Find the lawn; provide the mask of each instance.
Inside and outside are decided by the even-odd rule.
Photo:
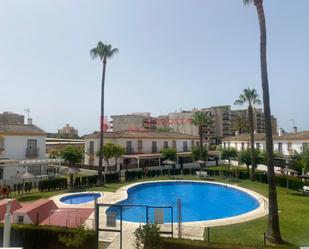
[[[278,196],[280,216],[280,224],[282,235],[284,240],[295,245],[300,246],[309,245],[309,198],[292,190],[288,195],[285,188],[278,187]],[[267,216],[259,219],[252,221],[239,224],[220,227],[211,228],[210,235],[211,242],[218,243],[225,243],[239,245],[243,245],[259,247],[263,247],[263,234],[267,227]],[[70,192],[89,191],[105,191],[114,192],[118,189],[133,182],[128,182],[124,183],[118,183],[108,184],[103,187],[94,187],[78,189],[71,191],[42,192],[38,192],[27,194],[17,197],[18,201],[31,201],[43,198],[48,198],[52,196]],[[241,186],[255,191],[266,196],[267,196],[267,185],[262,183],[254,182],[247,180],[235,181],[230,179],[229,183]],[[164,177],[147,178],[135,181],[134,182],[161,180],[166,180],[170,178],[162,176]],[[198,179],[192,175],[188,177],[184,177],[184,179]],[[216,178],[216,181],[222,181],[227,182],[227,180],[222,178]]]
[[[294,191],[290,191],[287,195],[285,188],[277,187],[278,195],[278,200],[281,232],[284,240],[295,245],[300,246],[309,245],[309,197],[305,196]],[[267,227],[267,216],[256,220],[239,224],[214,228],[211,229],[211,241],[215,242],[226,243],[242,244],[258,246],[263,246],[263,234]],[[248,180],[240,181],[237,185],[250,189],[267,196],[267,185],[262,183],[252,182]]]

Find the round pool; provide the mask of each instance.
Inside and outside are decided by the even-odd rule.
[[[180,199],[182,208],[182,222],[204,221],[230,217],[243,214],[253,210],[259,207],[259,203],[256,198],[245,192],[232,187],[228,187],[217,184],[210,183],[181,181],[179,182],[168,182],[146,183],[137,185],[128,189],[128,198],[118,203],[128,206],[123,206],[123,212],[122,214],[123,220],[135,222],[145,222],[146,218],[146,206],[129,206],[138,204],[149,206],[170,206],[174,209],[163,208],[164,222],[171,222],[172,218],[172,209],[174,222],[178,220],[177,213],[177,200]],[[150,207],[148,210],[148,219],[153,221],[154,217],[154,208]],[[108,210],[115,210],[119,219],[119,208],[113,207]]]
[[[80,204],[90,202],[95,200],[96,199],[101,197],[101,194],[99,193],[79,193],[81,194],[77,194],[67,195],[61,198],[60,197],[60,202],[67,204]]]

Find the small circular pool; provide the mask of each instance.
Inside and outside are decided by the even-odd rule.
[[[177,200],[180,199],[182,207],[182,222],[204,221],[231,217],[243,214],[251,211],[259,207],[259,203],[257,199],[245,192],[232,187],[228,187],[217,184],[189,181],[172,182],[143,183],[135,186],[128,189],[128,198],[118,203],[124,205],[122,214],[123,220],[135,222],[145,222],[146,216],[146,210],[145,206],[169,206],[173,207],[173,218],[174,222],[178,220],[177,215]],[[164,209],[164,222],[171,223],[171,217],[172,209]],[[148,210],[148,220],[154,221],[154,208],[150,207]],[[112,207],[108,209],[117,213],[117,207]],[[136,204],[146,205],[144,206],[130,206]],[[120,216],[118,211],[118,218]]]
[[[101,194],[99,193],[79,193],[81,194],[77,194],[67,195],[61,198],[60,197],[60,202],[67,204],[80,204],[90,202],[101,197]]]

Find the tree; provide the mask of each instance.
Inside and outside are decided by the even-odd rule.
[[[269,86],[268,82],[267,61],[267,54],[266,23],[263,4],[263,0],[243,0],[244,4],[247,5],[253,3],[256,8],[259,22],[260,32],[260,58],[261,74],[263,94],[264,113],[265,119],[266,146],[267,156],[268,178],[268,188],[269,208],[268,223],[267,236],[267,240],[273,243],[278,244],[282,243],[282,239],[281,235],[279,222],[278,207],[276,185],[274,166],[273,157],[273,142],[272,131],[271,116]]]
[[[244,133],[249,129],[248,126],[248,121],[247,121],[245,116],[240,114],[236,114],[235,118],[235,122],[234,127],[236,131],[238,131],[239,134],[243,134]]]
[[[192,153],[193,160],[195,161],[201,159],[199,160],[206,161],[207,163],[208,157],[208,151],[206,146],[203,146],[202,153],[202,155],[200,155],[200,148],[196,147],[193,148],[191,153]]]
[[[51,150],[49,154],[49,158],[54,159],[62,158],[61,157],[61,152],[57,150]]]
[[[115,161],[115,165],[117,168],[119,158],[125,154],[126,152],[126,151],[125,147],[120,144],[115,144],[114,148],[114,152],[113,156]]]
[[[302,173],[302,170],[304,167],[303,154],[301,153],[297,153],[299,152],[295,151],[291,154],[290,159],[288,163],[289,168],[295,170],[300,174]]]
[[[301,156],[302,158],[305,171],[309,171],[309,149],[305,149],[302,153]]]
[[[205,112],[198,111],[193,114],[192,121],[193,124],[198,127],[199,137],[199,146],[200,154],[199,152],[200,158],[198,159],[202,160],[203,150],[203,129],[204,127],[208,127],[212,124],[212,120],[209,118]]]
[[[177,153],[176,149],[172,148],[165,148],[161,150],[161,153],[164,159],[167,160],[175,161],[177,157]]]
[[[247,167],[247,172],[249,176],[250,174],[249,166],[252,165],[252,153],[250,149],[248,149],[239,153],[238,158],[240,164],[245,164]],[[260,150],[255,150],[255,156],[256,154],[255,162],[256,164],[260,164],[263,160]]]
[[[221,155],[222,159],[227,160],[228,160],[228,164],[229,170],[230,171],[231,160],[235,160],[238,156],[238,153],[236,149],[234,148],[226,148],[221,151]]]
[[[117,53],[120,51],[116,48],[112,48],[112,45],[108,44],[104,44],[100,41],[99,40],[96,47],[90,50],[90,54],[93,60],[94,59],[99,58],[101,62],[102,60],[103,66],[103,68],[101,86],[101,105],[100,126],[100,138],[99,151],[102,151],[103,146],[104,142],[104,94],[105,78],[107,59],[111,58],[112,57]],[[101,152],[99,156],[98,177],[98,185],[102,184],[102,177],[103,161],[103,157]],[[105,185],[105,180],[104,183]]]
[[[251,180],[255,182],[255,175],[256,161],[254,137],[254,130],[253,109],[253,105],[260,105],[261,101],[257,92],[256,89],[252,89],[248,88],[243,90],[243,92],[239,97],[234,103],[234,104],[239,105],[243,105],[247,103],[248,103],[248,107],[249,127],[250,132],[251,152],[252,163],[251,172]]]
[[[79,148],[72,146],[66,146],[62,152],[61,150],[61,156],[65,161],[65,162],[69,163],[69,167],[74,167],[74,165],[81,162],[83,158],[83,150]],[[74,174],[70,173],[70,187],[73,187],[73,175]]]

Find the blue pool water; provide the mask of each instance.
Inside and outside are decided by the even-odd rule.
[[[182,205],[182,222],[211,220],[239,215],[250,211],[256,209],[259,205],[258,201],[250,195],[242,191],[229,187],[224,187],[220,185],[214,184],[194,182],[159,182],[157,183],[149,183],[138,185],[129,189],[128,192],[128,199],[127,199],[117,204],[140,204],[152,206],[173,206],[173,219],[175,223],[177,220],[177,199],[181,199]],[[146,218],[146,207],[123,207],[123,220],[137,222],[145,222]],[[164,209],[164,222],[171,222],[171,209]],[[154,209],[149,207],[149,220],[153,221],[154,215]],[[119,217],[119,207],[114,207],[109,209],[118,212],[118,219]]]
[[[74,194],[65,196],[60,199],[61,202],[68,204],[78,204],[85,203],[93,201],[98,198],[101,197],[101,194],[97,193],[83,193],[81,194]]]

